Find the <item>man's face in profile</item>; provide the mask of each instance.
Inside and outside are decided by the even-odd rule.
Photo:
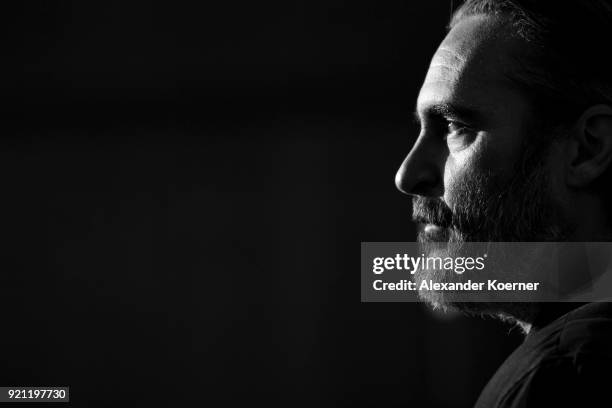
[[[421,226],[419,237],[420,241],[541,241],[560,240],[567,231],[555,204],[555,174],[550,154],[553,145],[549,143],[539,148],[537,141],[547,136],[537,128],[532,105],[525,96],[507,77],[510,72],[519,69],[517,58],[524,43],[510,37],[502,23],[490,17],[474,16],[463,19],[451,30],[434,55],[417,100],[417,116],[421,126],[421,132],[412,150],[398,171],[396,182],[401,190],[413,196],[413,217]]]
[[[396,183],[401,190],[413,196],[413,218],[420,225],[419,242],[559,241],[564,240],[572,228],[564,220],[558,202],[558,183],[553,152],[556,144],[550,142],[552,136],[539,128],[529,99],[508,78],[508,74],[521,68],[517,59],[526,43],[511,37],[503,22],[490,17],[472,16],[463,19],[453,27],[434,55],[417,100],[417,116],[421,126],[421,134],[396,175]],[[417,279],[451,280],[455,278],[435,276],[425,271]],[[538,144],[542,139],[548,139],[548,143]]]

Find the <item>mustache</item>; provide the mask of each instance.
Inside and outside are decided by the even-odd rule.
[[[445,228],[449,228],[454,225],[453,212],[444,201],[438,198],[430,198],[421,196],[413,197],[413,209],[412,218],[415,223],[433,224]]]

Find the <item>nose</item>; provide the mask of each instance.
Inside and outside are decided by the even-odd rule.
[[[440,197],[444,194],[443,179],[445,156],[443,146],[437,141],[427,137],[425,134],[421,134],[396,173],[395,182],[398,189],[404,193],[414,196],[421,196]]]

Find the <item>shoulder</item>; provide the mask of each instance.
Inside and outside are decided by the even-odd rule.
[[[612,303],[598,303],[583,306],[569,313],[529,338],[506,361],[491,380],[483,392],[478,406],[516,407],[533,406],[601,406],[601,401],[608,401],[612,407],[609,380],[609,374],[612,370]]]
[[[573,357],[577,363],[583,360],[595,357],[606,359],[612,359],[612,303],[593,303],[582,307],[568,314],[558,335],[556,354],[562,357]]]
[[[578,406],[582,407],[607,406],[612,405],[612,394],[610,394],[610,387],[608,374],[612,367],[612,358],[599,358],[594,355],[579,355],[574,357],[566,356],[560,356],[544,359],[510,388],[499,405],[505,407],[558,406]]]

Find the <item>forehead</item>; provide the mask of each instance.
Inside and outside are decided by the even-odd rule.
[[[514,56],[520,51],[521,41],[512,37],[508,28],[501,20],[486,16],[470,16],[459,21],[443,40],[432,59],[417,102],[417,110],[421,112],[434,105],[451,103],[482,111],[486,116],[526,104],[525,100],[512,85],[507,76],[510,71],[517,69],[517,62]]]

